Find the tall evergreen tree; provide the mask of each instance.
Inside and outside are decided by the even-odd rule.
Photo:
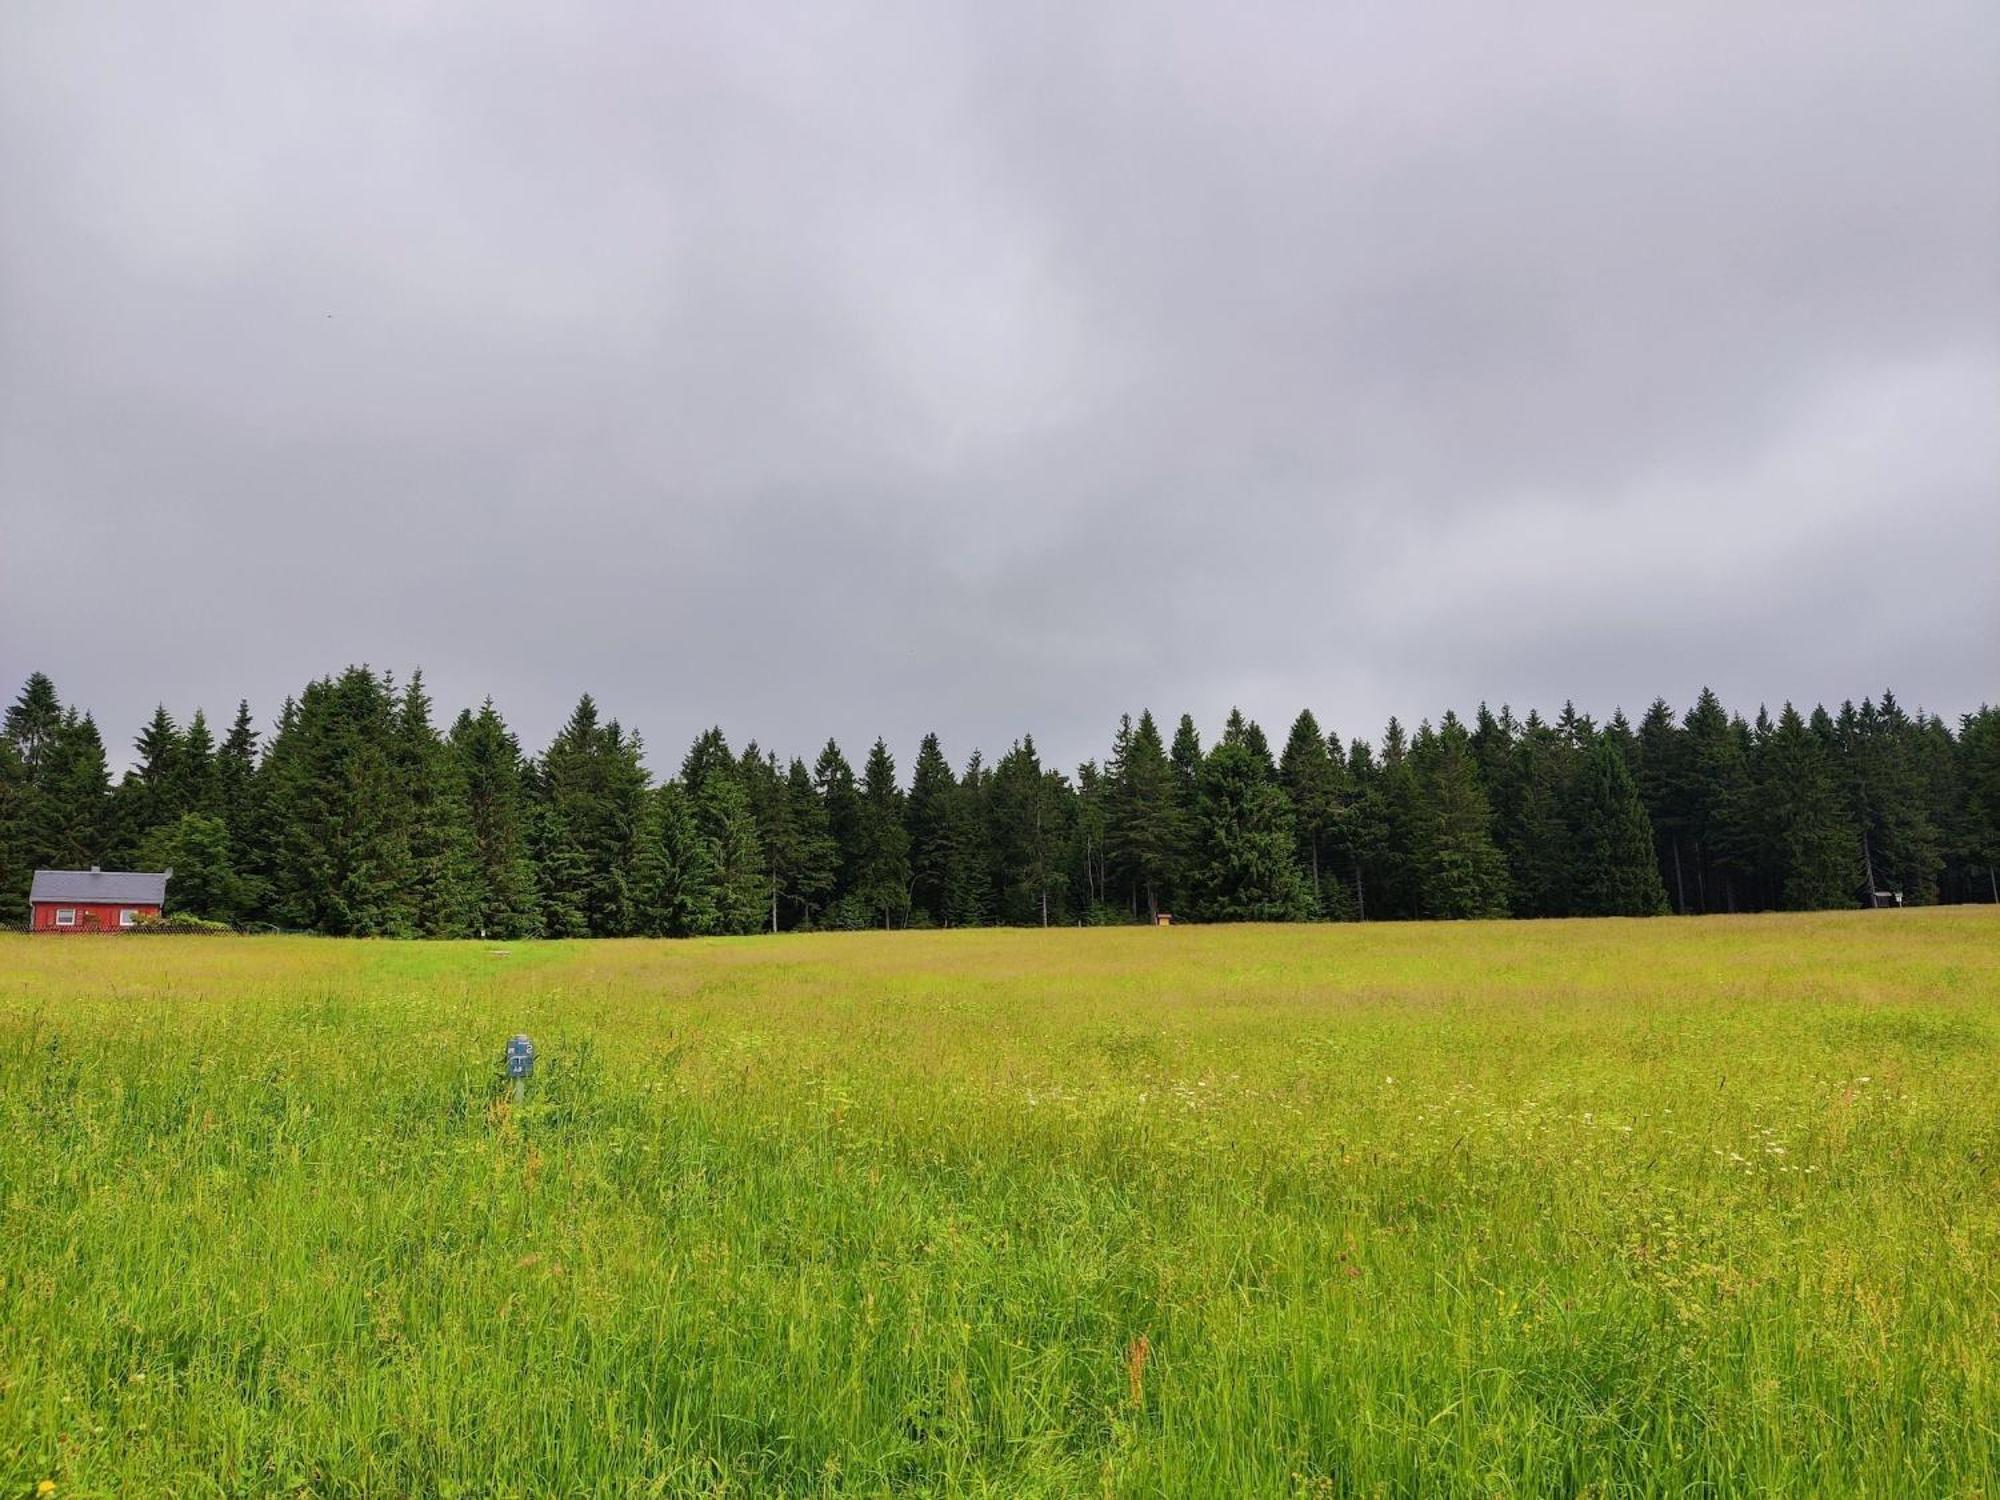
[[[1226,736],[1205,758],[1197,790],[1193,869],[1189,872],[1199,915],[1208,920],[1292,921],[1310,918],[1314,909],[1311,894],[1296,862],[1296,834],[1290,801],[1253,748],[1239,737]]]
[[[28,851],[30,822],[33,809],[33,790],[19,751],[11,739],[0,733],[0,922],[8,915],[23,908],[36,864]]]
[[[955,866],[963,856],[951,810],[958,791],[957,779],[943,753],[936,733],[929,733],[923,738],[913,769],[912,782],[906,806],[913,913],[928,925],[948,925],[946,899],[955,877]]]
[[[802,760],[794,758],[788,768],[785,787],[791,838],[780,847],[781,862],[777,874],[780,904],[791,903],[796,924],[810,926],[832,897],[838,874],[839,852],[829,830],[827,807],[821,792]]]
[[[859,808],[856,872],[853,896],[885,928],[901,925],[907,918],[911,873],[908,836],[904,827],[903,794],[897,783],[894,763],[884,741],[878,736],[865,763]]]
[[[1960,772],[1966,803],[1966,848],[1970,868],[1984,874],[1985,900],[2000,905],[2000,709],[1986,706],[1962,718],[1959,738]],[[1981,899],[1975,882],[1969,899]]]
[[[641,826],[643,851],[637,866],[641,894],[641,929],[649,935],[679,937],[708,935],[717,931],[721,920],[715,901],[718,886],[711,856],[714,841],[702,830],[700,814],[683,785],[671,781],[650,794]]]
[[[1076,906],[1093,924],[1101,922],[1110,905],[1109,849],[1112,808],[1111,784],[1094,760],[1087,760],[1078,767],[1072,833],[1073,849],[1071,864],[1077,881]]]
[[[1348,805],[1345,763],[1335,759],[1313,713],[1302,709],[1291,728],[1279,766],[1280,781],[1291,800],[1300,859],[1318,915],[1339,917],[1349,909],[1345,885],[1337,876],[1331,879],[1331,855]]]
[[[693,799],[701,832],[706,839],[714,889],[715,931],[738,936],[758,931],[765,923],[770,895],[762,847],[749,799],[734,766],[714,768]]]
[[[1069,836],[1070,789],[1060,773],[1043,767],[1032,736],[1023,736],[995,766],[986,801],[995,895],[999,920],[1009,924],[1050,926],[1068,921],[1061,858]]]
[[[230,728],[216,752],[214,762],[214,810],[228,836],[231,867],[238,883],[239,919],[261,916],[265,906],[264,821],[260,811],[259,737],[246,699],[240,702]]]
[[[449,746],[466,807],[473,895],[470,919],[474,932],[483,937],[514,939],[535,936],[542,927],[535,870],[530,847],[529,773],[517,742],[488,697],[477,714],[462,710],[451,731]]]
[[[110,784],[103,743],[93,719],[55,700],[52,681],[36,673],[9,711],[0,737],[0,847],[0,895],[17,911],[25,901],[34,868],[83,868],[109,857]]]
[[[48,803],[47,763],[65,721],[62,703],[54,683],[45,673],[33,672],[0,721],[0,896],[10,914],[24,906],[33,870],[48,861],[49,849],[55,842],[49,825],[58,814]]]
[[[1495,830],[1508,869],[1513,915],[1532,918],[1565,916],[1573,911],[1577,850],[1573,837],[1570,797],[1577,782],[1577,754],[1566,734],[1530,713],[1516,740],[1510,779],[1502,785],[1507,794],[1505,819]]]
[[[1436,732],[1424,725],[1409,756],[1417,785],[1416,812],[1420,832],[1416,852],[1420,914],[1437,920],[1506,916],[1508,903],[1506,864],[1491,837],[1491,812],[1478,779],[1467,732],[1449,712]]]
[[[419,670],[404,688],[398,712],[394,757],[408,803],[412,919],[420,936],[455,939],[475,935],[480,927],[481,894],[466,788],[459,763],[444,744],[432,723],[430,701]]]
[[[1760,743],[1751,813],[1759,855],[1779,906],[1794,911],[1852,906],[1862,873],[1856,856],[1859,842],[1832,767],[1820,743],[1791,704],[1787,703],[1771,733]]]
[[[1157,920],[1163,900],[1171,899],[1176,887],[1175,870],[1183,855],[1188,829],[1187,807],[1177,787],[1178,776],[1150,711],[1143,711],[1135,727],[1128,718],[1122,722],[1109,767],[1108,837],[1112,866],[1124,886],[1128,903],[1135,913],[1142,911],[1149,922]],[[1191,721],[1184,719],[1185,740],[1180,753],[1200,756]]]
[[[1374,919],[1402,919],[1420,916],[1424,904],[1426,828],[1427,814],[1408,737],[1398,718],[1393,715],[1385,728],[1379,761],[1366,777],[1360,811],[1365,849],[1362,890],[1357,902],[1359,913]]]
[[[694,740],[682,763],[680,780],[689,797],[698,802],[712,775],[737,775],[739,768],[722,731],[719,726],[704,731]]]
[[[1678,795],[1685,778],[1681,755],[1682,733],[1666,700],[1656,697],[1643,717],[1637,735],[1638,769],[1635,776],[1650,820],[1663,883],[1675,912],[1684,914],[1693,909],[1689,901],[1688,876],[1683,855],[1686,829]]]
[[[586,693],[536,766],[537,821],[536,837],[541,903],[550,936],[620,936],[639,930],[645,923],[633,894],[647,784],[638,736],[626,736],[617,721],[600,722],[595,701]]]
[[[182,812],[194,812],[211,817],[219,811],[216,762],[217,747],[203,711],[197,708],[181,738],[179,749],[179,798]]]
[[[270,782],[267,806],[276,841],[271,851],[271,904],[281,924],[338,935],[403,936],[414,933],[408,792],[399,775],[395,751],[396,700],[391,681],[363,667],[351,667],[338,676],[311,683],[280,726],[267,761]]]
[[[763,898],[767,905],[762,927],[773,934],[782,930],[781,896],[787,871],[796,858],[797,832],[787,791],[786,780],[775,753],[764,753],[753,739],[738,761],[738,778],[745,790],[763,859]]]
[[[139,861],[146,869],[172,871],[167,895],[172,912],[223,922],[235,922],[244,914],[245,888],[236,872],[227,827],[219,817],[189,811],[172,824],[153,830],[140,850]]]
[[[185,812],[191,810],[184,767],[182,733],[164,706],[160,704],[133,744],[138,762],[120,781],[113,796],[112,815],[116,859],[136,863],[141,848],[151,833],[176,821]]]
[[[1909,722],[1892,694],[1885,692],[1880,706],[1865,698],[1859,710],[1844,704],[1837,728],[1842,744],[1851,813],[1860,836],[1865,890],[1871,902],[1880,899],[1872,893],[1887,892],[1913,905],[1933,899],[1937,874],[1942,865],[1938,834],[1926,807],[1923,787],[1910,752]]]
[[[40,770],[43,758],[53,746],[63,724],[64,707],[52,679],[42,672],[34,672],[0,721],[0,735],[13,747],[26,773],[32,778]]]
[[[1232,707],[1225,724],[1221,742],[1243,747],[1250,755],[1252,764],[1258,773],[1268,779],[1276,776],[1277,770],[1267,738],[1260,725],[1244,716],[1239,708]]]
[[[1948,728],[1938,716],[1919,712],[1910,722],[1907,741],[1923,809],[1937,835],[1938,868],[1933,884],[1924,896],[1927,901],[1966,899],[1968,827],[1965,820],[1965,798],[1958,752]]]
[[[1190,714],[1183,713],[1178,720],[1170,751],[1170,762],[1174,771],[1179,800],[1184,813],[1192,814],[1201,770],[1205,759],[1205,752],[1196,726]]]
[[[41,794],[39,814],[35,826],[38,861],[53,867],[80,868],[105,861],[110,841],[111,785],[104,744],[92,717],[67,708],[52,751],[44,759],[38,783]]]
[[[1617,738],[1608,732],[1596,738],[1580,756],[1575,767],[1569,832],[1573,866],[1569,886],[1569,909],[1573,914],[1589,916],[1651,916],[1667,910],[1651,830],[1640,795]]]
[[[996,918],[991,872],[993,864],[987,817],[993,776],[976,750],[968,761],[949,806],[952,841],[959,853],[944,895],[944,919],[947,926],[966,927],[986,925]]]
[[[850,764],[834,740],[829,738],[819,755],[812,774],[825,814],[827,830],[835,852],[833,898],[836,903],[853,894],[857,886],[861,859],[861,795]],[[866,902],[858,905],[859,920],[866,922]],[[848,925],[843,919],[835,925]],[[836,919],[829,910],[829,920]]]
[[[1687,874],[1695,910],[1707,912],[1736,910],[1729,852],[1742,843],[1739,817],[1746,774],[1742,738],[1715,694],[1705,687],[1684,719],[1672,798],[1678,825],[1685,830],[1691,867]]]

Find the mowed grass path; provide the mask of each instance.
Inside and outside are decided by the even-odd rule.
[[[422,945],[298,939],[0,939],[0,1495],[176,1495],[1387,1495],[2000,1494],[2000,912],[1964,910],[1681,921],[858,935],[672,943]],[[522,1108],[512,1109],[498,1056],[513,1030],[534,1034],[542,1062]]]

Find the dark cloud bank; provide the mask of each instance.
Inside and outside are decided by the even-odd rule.
[[[1304,704],[1350,735],[1481,699],[1605,711],[1714,684],[1733,705],[1879,691],[1953,715],[2000,688],[2000,12],[1989,3],[1163,7],[1159,6],[99,5],[13,0],[0,27],[0,677],[46,668],[122,742],[152,706],[273,709],[286,691],[350,660],[423,668],[444,705],[492,695],[536,745],[582,688],[673,751],[709,721],[790,751],[940,730],[954,759],[1030,730],[1062,762],[1101,752],[1120,709],[1192,710],[1211,731],[1232,702],[1279,728]]]

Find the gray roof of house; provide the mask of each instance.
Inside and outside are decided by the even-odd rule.
[[[29,898],[31,903],[71,902],[81,904],[163,905],[169,872],[83,871],[37,870],[34,874]]]

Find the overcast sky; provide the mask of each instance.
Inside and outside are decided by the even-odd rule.
[[[1029,731],[1059,764],[1102,753],[1120,710],[1191,711],[1209,734],[1235,702],[1279,736],[1301,705],[1348,736],[1479,702],[1636,712],[1712,683],[1734,707],[1880,692],[1951,715],[2000,696],[2000,7],[1987,0],[1788,4],[956,4],[142,3],[6,0],[0,40],[0,694],[38,667],[96,714],[118,758],[155,701],[225,719],[241,695],[267,721],[287,692],[350,661],[425,672],[442,709],[491,695],[534,749],[586,687],[670,768],[702,725],[808,756],[832,732],[856,758],[881,731],[905,768],[928,727],[955,761]]]

